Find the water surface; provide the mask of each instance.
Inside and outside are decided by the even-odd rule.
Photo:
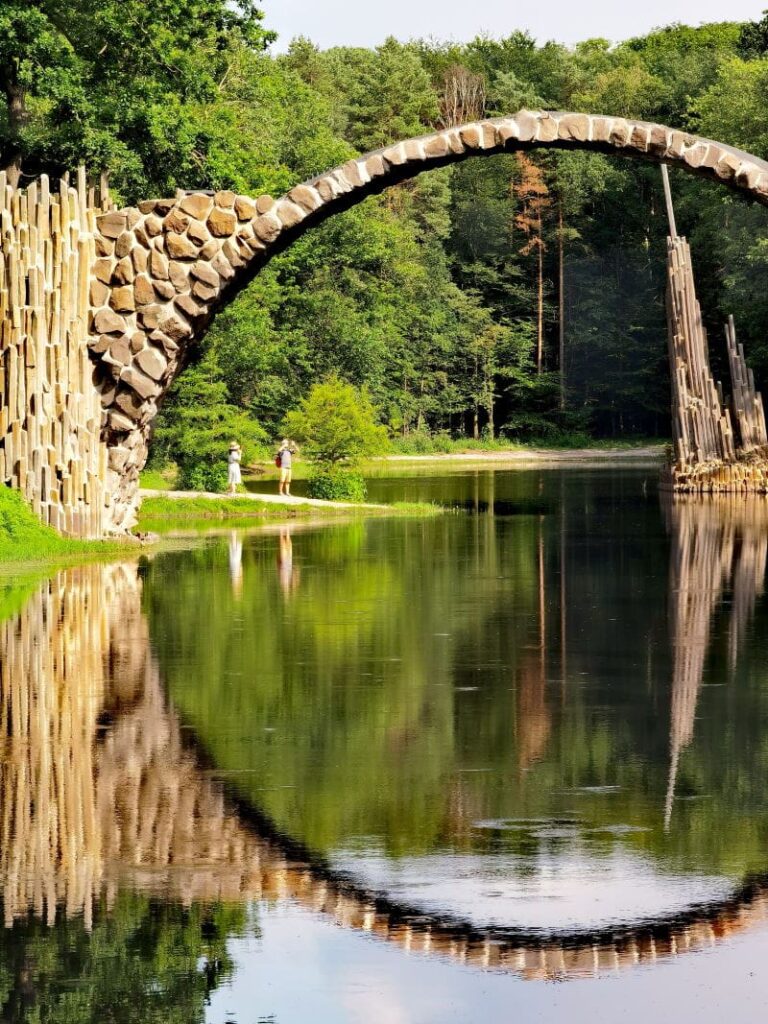
[[[720,1020],[724,1010],[752,1015],[768,1002],[760,965],[768,949],[768,803],[766,799],[768,672],[764,587],[768,541],[768,505],[752,501],[668,505],[655,492],[654,470],[568,471],[470,471],[373,481],[372,499],[436,500],[450,509],[436,518],[286,526],[214,537],[134,563],[67,570],[46,583],[7,581],[2,607],[3,791],[0,881],[6,930],[0,933],[3,1019],[31,1021],[502,1021],[514,1009],[535,1020],[645,1019],[654,1008],[684,1020]]]

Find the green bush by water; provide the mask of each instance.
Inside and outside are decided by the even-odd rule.
[[[334,501],[345,501],[359,503],[364,503],[367,498],[367,488],[365,480],[359,472],[336,466],[320,465],[314,468],[309,478],[308,489],[308,494],[312,498]]]
[[[109,555],[120,553],[124,548],[123,544],[100,541],[85,541],[63,538],[56,531],[40,522],[19,492],[0,484],[0,562],[19,561],[17,562],[52,560],[66,557],[98,554]]]

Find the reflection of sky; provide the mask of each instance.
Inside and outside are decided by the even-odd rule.
[[[600,855],[587,843],[569,844],[565,849],[546,850],[533,856],[447,854],[393,859],[374,852],[337,853],[331,860],[334,868],[348,874],[365,887],[382,893],[394,901],[437,914],[447,914],[478,925],[518,926],[525,929],[553,931],[589,929],[616,923],[631,923],[679,912],[698,904],[724,899],[734,890],[732,880],[710,876],[667,873],[648,856],[617,846]]]
[[[654,1020],[679,1024],[721,1024],[725,1015],[742,1024],[763,1020],[768,1002],[768,930],[736,938],[705,952],[689,953],[644,968],[626,969],[612,976],[556,984],[523,980],[511,974],[483,971],[422,954],[409,954],[365,933],[352,932],[291,905],[260,906],[261,939],[234,940],[229,946],[237,967],[232,984],[212,994],[205,1024],[402,1024],[506,1024],[515,1020],[528,1024],[604,1024],[618,1020],[623,1024],[646,1024]]]

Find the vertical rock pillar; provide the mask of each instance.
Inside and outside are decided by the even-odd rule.
[[[21,490],[43,521],[70,537],[97,538],[104,533],[106,492],[107,450],[100,441],[101,403],[93,379],[93,366],[87,347],[90,305],[91,269],[95,260],[95,213],[88,199],[84,170],[79,172],[77,189],[61,182],[53,193],[45,175],[26,190],[12,189],[0,172],[0,482]]]

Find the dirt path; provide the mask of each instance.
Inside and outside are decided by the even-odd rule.
[[[321,508],[380,510],[389,510],[392,506],[369,503],[358,503],[323,500],[291,495],[283,495],[268,493],[239,493],[234,496],[222,493],[189,491],[141,489],[140,493],[142,498],[165,498],[174,500],[191,499],[209,499],[213,501],[225,501],[230,500],[247,501],[288,506],[307,506]]]

